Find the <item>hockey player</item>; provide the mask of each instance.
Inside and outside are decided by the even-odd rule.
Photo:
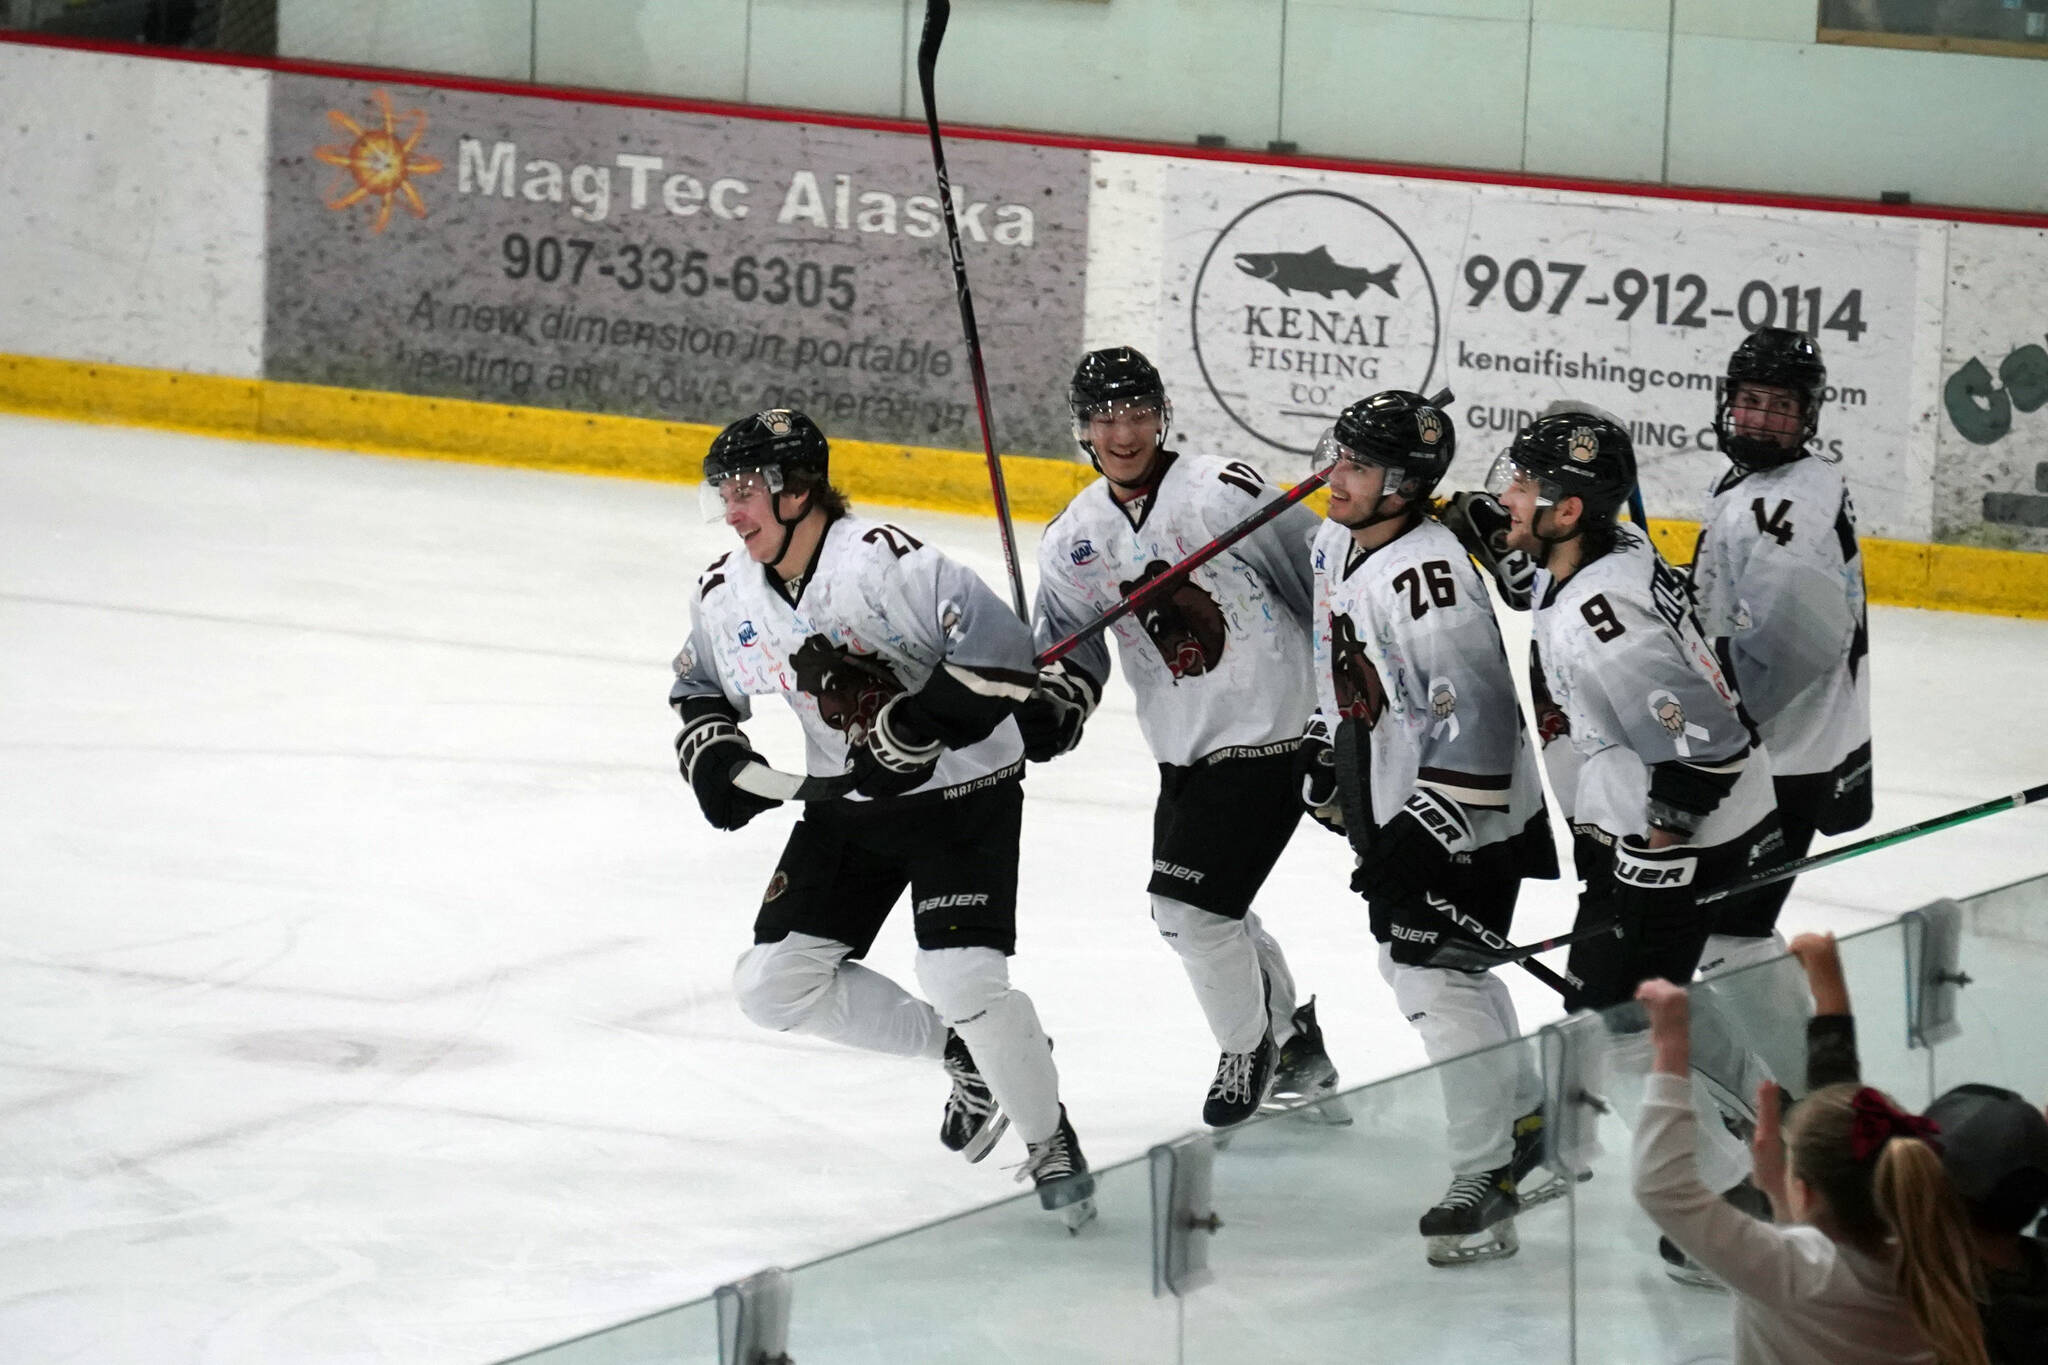
[[[1123,671],[1136,696],[1140,727],[1160,769],[1148,890],[1156,929],[1180,957],[1221,1053],[1203,1108],[1203,1122],[1221,1128],[1244,1121],[1269,1100],[1275,1108],[1309,1103],[1333,1093],[1338,1076],[1325,1051],[1312,1000],[1296,1008],[1294,982],[1279,947],[1249,907],[1301,818],[1292,780],[1292,749],[1311,708],[1308,545],[1314,513],[1297,505],[1184,579],[1177,588],[1114,626]],[[1035,632],[1042,646],[1060,639],[1278,495],[1251,465],[1177,452],[1166,446],[1171,410],[1158,372],[1138,351],[1121,347],[1088,353],[1078,364],[1068,393],[1078,442],[1102,474],[1051,522],[1041,544]],[[1098,635],[1041,672],[1037,692],[1018,714],[1028,758],[1045,762],[1074,748],[1108,678],[1109,646]],[[1341,1112],[1324,1106],[1317,1115],[1344,1122]]]
[[[1816,831],[1835,835],[1863,826],[1872,814],[1872,765],[1867,621],[1863,570],[1851,500],[1832,459],[1814,448],[1827,373],[1815,340],[1797,331],[1772,327],[1752,332],[1731,355],[1715,418],[1716,437],[1731,466],[1711,484],[1691,574],[1702,627],[1769,750],[1787,861],[1805,856]],[[1774,931],[1777,915],[1794,882],[1788,879],[1761,891],[1738,910],[1717,916],[1701,971],[1725,971],[1784,954],[1786,942]]]
[[[1028,630],[982,580],[903,530],[854,517],[828,477],[829,444],[800,411],[767,410],[734,422],[717,436],[704,462],[707,515],[721,516],[742,543],[701,574],[670,700],[683,720],[677,743],[681,769],[711,825],[734,830],[777,803],[750,790],[754,752],[741,729],[754,697],[781,694],[801,721],[811,775],[849,775],[856,787],[847,798],[810,802],[791,832],[734,975],[740,1008],[755,1023],[889,1054],[942,1061],[954,1084],[940,1128],[942,1143],[978,1162],[1010,1122],[1020,1130],[1041,1201],[1077,1226],[1092,1210],[1092,1177],[1060,1100],[1053,1058],[1029,997],[1009,985],[1006,957],[1013,951],[1023,757],[1012,714],[1034,682]],[[860,962],[907,884],[913,899],[917,976],[930,1004]]]
[[[1533,745],[1522,720],[1507,654],[1482,580],[1456,536],[1430,514],[1430,495],[1454,458],[1455,436],[1449,415],[1418,394],[1389,390],[1348,406],[1316,448],[1315,469],[1329,473],[1329,517],[1314,540],[1316,681],[1320,706],[1301,746],[1302,800],[1317,818],[1346,832],[1359,859],[1352,886],[1366,896],[1382,974],[1434,1062],[1465,1059],[1442,1070],[1453,1180],[1443,1198],[1420,1218],[1432,1265],[1451,1266],[1514,1254],[1518,1183],[1541,1159],[1542,1085],[1524,1050],[1495,1047],[1522,1036],[1505,984],[1490,969],[1457,965],[1448,948],[1506,939],[1523,877],[1555,878],[1558,869]]]
[[[1586,884],[1579,911],[1580,928],[1616,920],[1622,932],[1574,943],[1567,968],[1580,983],[1566,1007],[1602,1008],[1631,999],[1636,985],[1647,979],[1689,980],[1700,959],[1711,921],[1693,902],[1698,894],[1775,861],[1781,847],[1767,749],[1754,743],[1731,688],[1695,620],[1686,580],[1616,516],[1637,478],[1627,430],[1601,415],[1568,411],[1542,417],[1523,427],[1494,466],[1487,484],[1511,517],[1507,546],[1533,555],[1541,565],[1534,588],[1532,683],[1544,721],[1546,765],[1574,832],[1575,869]]]

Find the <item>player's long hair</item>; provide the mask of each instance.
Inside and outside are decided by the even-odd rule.
[[[1859,1159],[1852,1136],[1860,1124],[1869,1125],[1868,1101],[1859,1115],[1857,1098],[1866,1091],[1852,1082],[1824,1087],[1807,1096],[1794,1111],[1788,1138],[1791,1171],[1822,1196],[1840,1239],[1877,1258],[1896,1259],[1896,1285],[1941,1365],[1988,1365],[1977,1304],[1981,1282],[1964,1208],[1934,1147],[1914,1136],[1877,1137],[1875,1147]]]
[[[808,482],[793,491],[809,491],[812,495],[812,506],[822,509],[829,520],[847,515],[850,509],[849,501],[845,493],[825,478],[811,476]]]

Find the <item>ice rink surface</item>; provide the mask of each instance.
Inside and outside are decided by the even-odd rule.
[[[697,490],[0,417],[0,1354],[5,1362],[482,1362],[683,1301],[766,1265],[796,1263],[1013,1192],[1014,1138],[974,1168],[938,1146],[941,1070],[755,1030],[732,1005],[727,978],[793,813],[776,811],[735,835],[710,831],[674,768],[666,690],[696,574],[730,539],[698,516]],[[1103,1166],[1194,1126],[1215,1054],[1179,965],[1150,929],[1143,890],[1155,773],[1118,680],[1076,754],[1029,774],[1016,976],[1056,1039],[1065,1094],[1088,1156]],[[2048,733],[2033,716],[2048,661],[2048,623],[1882,608],[1873,611],[1877,831],[1916,821],[2048,779]],[[1346,1084],[1416,1067],[1421,1049],[1379,978],[1342,842],[1305,823],[1258,905],[1320,1011]],[[2048,814],[2022,810],[1866,857],[1801,882],[1783,927],[1856,930],[1928,901],[2048,871]],[[1003,562],[991,520],[872,509],[964,560],[1000,586]],[[1536,938],[1568,927],[1572,890],[1556,882],[1525,891],[1516,933]],[[771,702],[750,730],[782,767],[801,761],[794,721]],[[908,981],[911,943],[899,916],[868,960]],[[1510,971],[1525,1028],[1557,1016],[1555,996]]]

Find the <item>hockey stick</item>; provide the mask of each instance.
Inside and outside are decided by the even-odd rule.
[[[750,758],[741,761],[733,770],[732,781],[739,789],[764,799],[779,801],[816,801],[835,799],[854,791],[855,779],[852,774],[825,776],[791,774],[774,768],[758,758]]]
[[[1703,905],[1740,894],[1872,851],[1983,817],[2048,799],[2048,782],[2016,793],[1866,839],[1840,848],[1787,863],[1771,871],[1699,897],[1695,903]]]
[[[1282,497],[1262,507],[1165,572],[1137,588],[1101,614],[1037,655],[1035,665],[1042,668],[1064,657],[1075,648],[1162,593],[1190,573],[1324,486],[1327,474],[1313,474]]]
[[[1609,919],[1591,926],[1536,942],[1518,945],[1509,944],[1500,949],[1469,943],[1444,943],[1432,956],[1432,964],[1467,970],[1484,970],[1495,966],[1515,964],[1535,955],[1586,940],[1616,934],[1619,922]]]
[[[1630,491],[1628,501],[1629,508],[1634,522],[1648,534],[1648,521],[1639,487],[1633,487]]]
[[[1460,914],[1452,904],[1425,892],[1422,897],[1424,903],[1439,914],[1470,940],[1476,941],[1483,948],[1470,951],[1500,956],[1502,960],[1512,962],[1568,999],[1575,991],[1583,991],[1585,983],[1568,971],[1560,972],[1534,960],[1529,954],[1572,938],[1586,937],[1596,933],[1615,933],[1618,926],[1611,923],[1527,949],[1509,943],[1499,935]],[[1443,954],[1448,946],[1453,955],[1466,949],[1466,945],[1439,945],[1436,954]]]
[[[1028,623],[1030,617],[1021,575],[1004,475],[994,444],[991,425],[991,407],[985,369],[936,110],[934,82],[937,57],[950,16],[950,0],[927,0],[925,19],[918,50],[917,67],[942,212],[947,235],[958,306],[1001,539],[1015,607],[1019,617]]]
[[[1328,473],[1314,473],[1279,499],[1260,508],[1158,576],[1144,584],[1086,624],[1050,646],[1036,657],[1035,664],[1041,669],[1065,656],[1079,645],[1142,606],[1187,575],[1323,487],[1327,483]],[[1432,396],[1429,403],[1440,408],[1454,401],[1454,395],[1447,388]]]

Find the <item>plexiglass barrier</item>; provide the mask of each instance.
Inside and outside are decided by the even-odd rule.
[[[1520,1041],[1350,1090],[1326,1114],[1264,1117],[1215,1138],[1199,1134],[1096,1173],[1098,1218],[1072,1235],[1028,1193],[791,1269],[787,1359],[795,1365],[882,1365],[1000,1360],[1029,1365],[1237,1365],[1240,1361],[1537,1362],[1710,1362],[1731,1358],[1730,1302],[1724,1293],[1675,1281],[1631,1189],[1631,1143],[1650,1057],[1639,1007],[1575,1016]],[[2048,1019],[2048,876],[1961,901],[1941,903],[1841,940],[1839,952],[1852,1001],[1862,1079],[1918,1110],[1950,1085],[1974,1079],[2048,1097],[2048,1058],[2038,1043]],[[1514,1255],[1445,1269],[1429,1264],[1417,1222],[1452,1178],[1445,1160],[1446,1089],[1524,1084],[1539,1080],[1555,1143],[1549,1166],[1523,1183],[1528,1191],[1556,1179],[1559,1196],[1523,1209],[1513,1219]],[[1701,1172],[1710,1183],[1737,1183],[1747,1167],[1743,1138],[1761,1079],[1804,1090],[1808,1001],[1798,963],[1782,958],[1693,985],[1695,1104],[1702,1116]],[[707,1299],[518,1358],[534,1365],[697,1365],[720,1361],[716,1307]],[[1175,1208],[1175,1170],[1196,1192]]]

